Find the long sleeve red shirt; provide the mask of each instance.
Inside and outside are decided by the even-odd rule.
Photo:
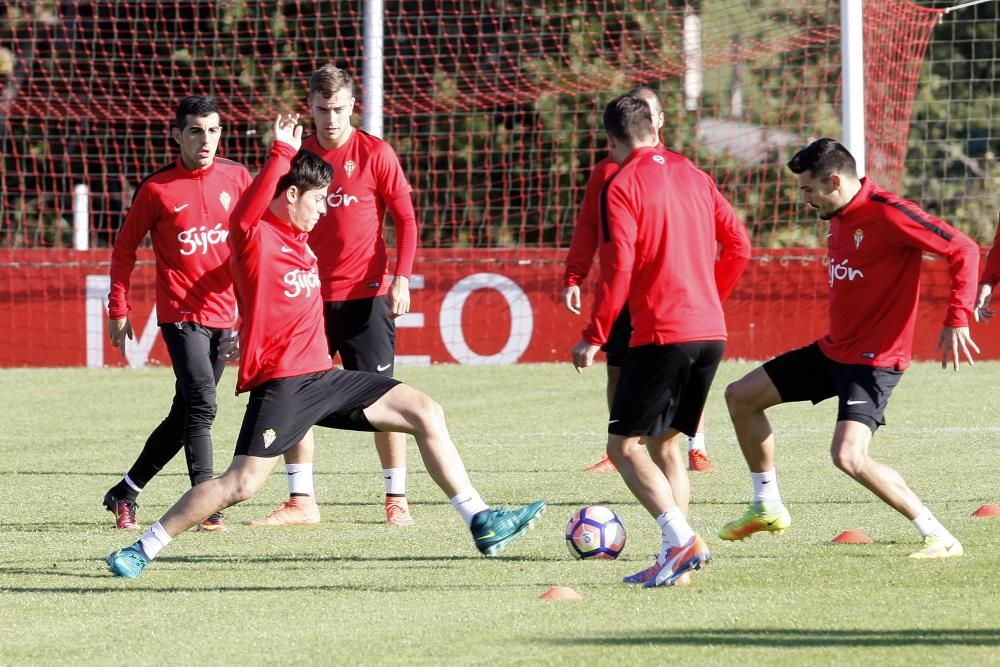
[[[324,330],[323,311],[316,257],[308,245],[308,234],[294,228],[271,213],[268,208],[275,195],[275,189],[280,178],[289,171],[295,150],[285,143],[276,142],[265,165],[237,205],[230,222],[231,271],[241,312],[240,333],[241,349],[237,393],[242,393],[268,381],[328,370],[333,367]]]
[[[751,243],[743,225],[710,177],[682,156],[658,147],[645,147],[634,150],[604,188],[600,206],[600,278],[590,325],[583,332],[584,340],[599,345],[606,342],[611,326],[627,299],[634,327],[629,346],[727,339],[727,335],[721,301],[730,292],[750,257]]]
[[[138,246],[148,233],[151,237],[156,263],[156,310],[159,324],[190,321],[214,328],[230,328],[236,321],[236,304],[228,264],[229,214],[252,179],[244,165],[217,157],[213,164],[203,169],[190,171],[179,160],[156,171],[140,184],[126,219],[118,233],[112,253],[110,270],[109,317],[116,320],[126,317],[130,310],[128,294]]]
[[[881,188],[869,179],[863,179],[861,191],[831,219],[828,237],[829,333],[818,342],[825,355],[840,363],[906,369],[912,357],[912,344],[920,287],[920,267],[923,252],[944,256],[948,262],[952,285],[944,325],[953,327],[967,326],[974,303],[980,250],[972,240],[947,223],[926,213],[915,204]]]
[[[327,210],[310,234],[309,242],[318,257],[323,301],[340,301],[371,297],[387,293],[389,286],[387,278],[387,252],[382,230],[387,208],[395,224],[397,253],[395,275],[411,276],[417,241],[417,225],[411,197],[412,188],[406,179],[398,158],[388,143],[355,128],[345,145],[331,150],[323,149],[315,135],[305,138],[302,148],[314,152],[331,165],[334,173],[327,200]]]
[[[584,198],[579,208],[567,257],[564,278],[564,286],[568,287],[582,284],[589,273],[599,244],[599,218],[600,196],[605,184],[618,170],[618,166],[611,157],[607,157],[596,164],[585,186]]]

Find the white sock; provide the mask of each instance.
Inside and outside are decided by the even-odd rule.
[[[314,493],[313,464],[294,464],[286,463],[286,469],[289,493],[290,496],[295,494],[312,496]]]
[[[159,521],[157,521],[145,531],[139,540],[145,553],[150,560],[155,559],[159,552],[169,544],[173,539],[164,529]]]
[[[473,487],[467,490],[459,493],[450,499],[452,504],[459,513],[468,527],[471,527],[472,518],[479,512],[490,509]]]
[[[943,537],[947,537],[951,535],[949,531],[941,524],[927,507],[923,506],[918,516],[910,521],[920,533],[921,539],[928,536]]]
[[[406,496],[406,480],[407,470],[404,466],[395,468],[383,468],[382,472],[385,483],[385,495]]]
[[[703,453],[707,452],[705,433],[703,432],[698,432],[693,436],[688,438],[688,451],[699,450]]]
[[[751,472],[752,483],[753,487],[753,498],[754,502],[758,502],[772,504],[783,504],[779,493],[775,470],[773,467],[771,470],[759,473]]]
[[[661,529],[663,546],[661,556],[665,554],[668,547],[677,547],[687,543],[695,534],[680,509],[676,507],[674,507],[659,515],[656,520]]]
[[[133,489],[137,494],[141,492],[142,488],[137,485],[126,473],[123,477],[123,481],[124,481],[126,485]]]

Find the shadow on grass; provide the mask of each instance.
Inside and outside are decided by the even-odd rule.
[[[622,646],[641,645],[686,646],[735,646],[753,648],[769,647],[774,648],[929,646],[1000,646],[1000,628],[964,629],[959,628],[878,630],[858,629],[809,629],[775,628],[761,629],[727,628],[728,629],[672,630],[640,633],[629,635],[570,637],[563,641],[544,640],[546,643],[561,644],[570,643],[575,646],[592,644],[601,646],[616,645]]]
[[[394,594],[424,592],[503,590],[516,590],[521,588],[519,584],[482,586],[476,584],[460,585],[424,585],[409,583],[398,585],[372,584],[335,584],[307,583],[298,585],[286,583],[271,585],[220,585],[192,586],[148,585],[151,578],[146,574],[141,584],[131,580],[113,577],[109,574],[105,578],[107,582],[106,586],[52,587],[28,586],[24,587],[0,586],[0,594],[79,594],[83,595],[133,593],[182,593],[186,594],[209,593],[242,593],[255,592],[283,594],[311,594],[322,591],[335,592],[353,592]]]

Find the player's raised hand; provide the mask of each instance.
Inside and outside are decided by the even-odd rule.
[[[975,364],[970,349],[979,355],[980,350],[971,337],[968,327],[946,327],[941,331],[937,347],[942,353],[942,368],[946,370],[950,356],[955,371],[959,371],[960,359],[960,351],[970,366]]]
[[[299,118],[299,114],[286,114],[277,116],[274,125],[274,140],[282,142],[292,146],[297,152],[301,146],[301,139],[303,130],[302,126],[298,124]]]
[[[133,329],[129,319],[126,317],[118,319],[109,319],[108,324],[109,335],[112,346],[119,349],[123,357],[126,355],[125,350],[125,343],[126,337],[129,339],[134,339]]]
[[[983,283],[979,285],[976,302],[974,309],[974,315],[975,321],[986,323],[995,315],[995,311],[989,307],[992,293],[992,286],[988,283]]]
[[[581,373],[583,369],[592,365],[600,347],[583,340],[582,340],[573,347],[571,352],[573,365],[578,373]]]
[[[565,288],[563,292],[562,298],[564,306],[572,313],[579,315],[581,311],[581,293],[578,285],[573,285]]]

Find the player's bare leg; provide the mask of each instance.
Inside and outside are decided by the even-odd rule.
[[[834,464],[853,479],[867,488],[891,507],[911,520],[915,518],[922,504],[897,471],[890,467],[873,459],[869,452],[872,435],[871,429],[867,425],[854,421],[846,420],[837,422],[831,446],[831,456]]]
[[[387,523],[396,526],[408,526],[416,523],[410,514],[406,494],[406,434],[395,432],[379,432],[374,435],[375,445],[382,468],[386,485],[385,510]]]
[[[831,455],[835,465],[913,523],[918,530],[925,544],[925,548],[912,554],[914,558],[939,558],[960,556],[964,554],[962,546],[947,529],[943,527],[895,469],[872,458],[869,451],[873,433],[867,425],[852,420],[844,420],[837,423],[831,447]]]
[[[314,430],[310,429],[300,442],[284,453],[284,458],[290,498],[263,518],[251,520],[249,525],[257,527],[267,527],[297,525],[317,525],[321,519],[319,508],[315,498],[313,465],[315,445]]]
[[[609,411],[610,411],[620,378],[621,371],[621,367],[609,364],[607,364],[606,369],[607,374],[606,397]],[[605,451],[598,461],[584,469],[587,472],[616,472],[615,466],[611,461]]]
[[[774,468],[774,438],[773,431],[764,413],[766,409],[782,403],[780,395],[767,374],[762,368],[757,368],[739,380],[727,386],[725,393],[725,398],[740,447],[751,472],[761,472]]]
[[[253,497],[263,486],[276,463],[277,458],[268,458],[245,456],[235,456],[229,468],[220,476],[197,485],[184,494],[163,516],[159,522],[172,538],[195,525],[207,516]]]
[[[401,384],[394,387],[373,404],[364,410],[364,414],[373,427],[381,431],[394,431],[411,434],[415,437],[425,467],[436,484],[451,497],[458,492],[471,486],[463,461],[448,432],[442,407],[425,394],[405,384]]]
[[[375,429],[408,433],[415,438],[426,470],[434,481],[448,496],[470,530],[480,552],[487,556],[496,555],[512,540],[530,529],[544,510],[545,502],[540,500],[521,508],[507,509],[489,508],[472,485],[461,457],[450,436],[441,406],[425,394],[405,384],[395,386],[364,411],[365,418]]]
[[[725,397],[740,447],[750,470],[754,494],[750,506],[742,516],[724,526],[718,535],[724,540],[742,540],[756,532],[763,531],[781,533],[791,524],[790,516],[780,497],[774,465],[774,452],[775,444],[773,431],[765,415],[765,410],[783,402],[775,386],[763,368],[757,368],[739,380],[727,386]]]
[[[683,584],[686,573],[693,569],[698,569],[711,558],[706,544],[691,528],[675,496],[675,490],[661,468],[653,459],[653,448],[657,451],[656,457],[670,470],[677,468],[687,477],[677,445],[683,435],[672,428],[664,437],[656,440],[655,445],[648,454],[637,436],[628,437],[609,434],[607,452],[628,487],[643,506],[656,520],[661,529],[662,547],[652,566],[624,579],[625,583],[641,583],[646,587]]]
[[[687,516],[690,499],[690,484],[688,475],[679,446],[686,438],[681,432],[674,432],[673,437],[653,438],[647,438],[645,443],[650,458],[665,476],[672,490],[672,496],[677,506],[685,516]]]
[[[262,488],[278,459],[244,456],[235,456],[230,466],[223,475],[198,484],[185,493],[159,520],[146,530],[136,543],[110,554],[106,561],[111,571],[118,577],[137,578],[146,566],[179,534],[195,526],[213,514],[252,497]]]

